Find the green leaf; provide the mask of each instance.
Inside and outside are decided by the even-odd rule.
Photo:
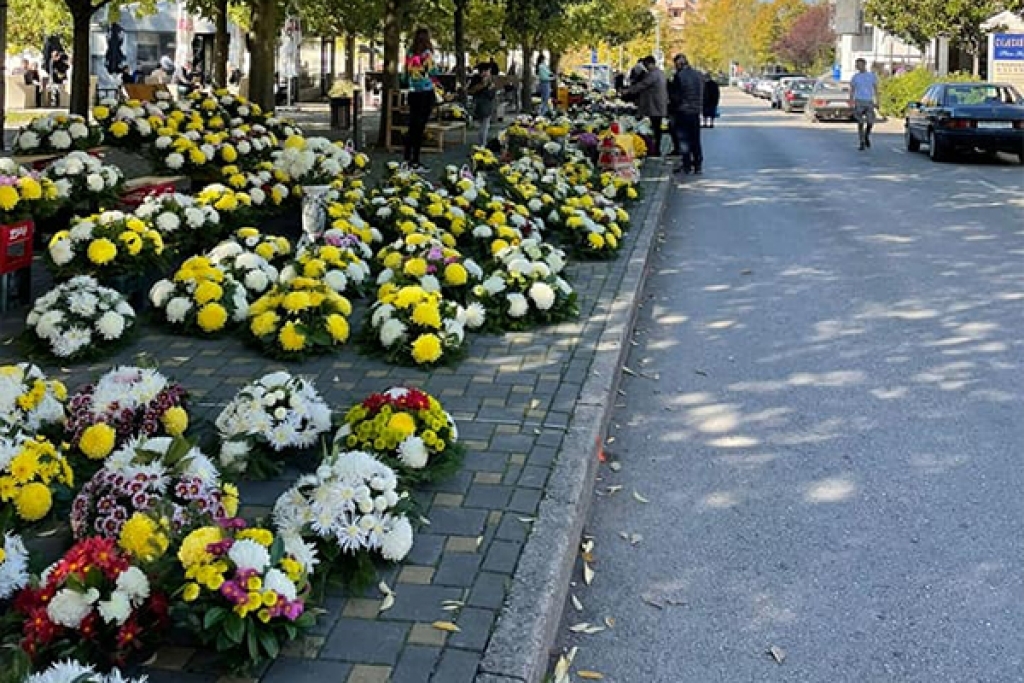
[[[258,634],[260,643],[269,658],[274,659],[278,656],[280,649],[277,638],[273,632],[267,629],[261,629]]]
[[[255,626],[256,625],[250,622],[246,622],[247,630],[247,645],[249,654],[251,659],[254,663],[260,661],[259,643],[257,637]]]
[[[245,621],[234,612],[230,612],[224,620],[224,632],[230,641],[236,644],[241,644],[245,634]]]
[[[229,613],[227,609],[223,607],[214,607],[209,610],[206,613],[203,620],[203,629],[210,629],[223,621]]]
[[[270,552],[271,564],[275,566],[283,559],[285,550],[284,543],[280,535],[275,535],[274,541],[270,547]]]

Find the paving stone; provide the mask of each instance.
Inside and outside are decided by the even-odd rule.
[[[498,609],[503,605],[507,589],[508,576],[487,572],[481,572],[477,576],[466,602],[468,606]]]
[[[156,659],[152,663],[150,667],[154,669],[177,671],[184,669],[190,659],[194,656],[196,652],[195,648],[187,647],[164,646],[158,650]]]
[[[448,633],[439,629],[433,627],[432,624],[418,623],[413,625],[408,637],[407,642],[411,644],[429,646],[444,647]]]
[[[477,572],[483,558],[476,554],[451,554],[443,557],[433,580],[434,585],[443,585],[465,587],[472,586]]]
[[[497,615],[495,610],[482,609],[467,607],[461,610],[456,621],[461,630],[452,634],[447,643],[452,647],[473,650],[480,652],[486,647]]]
[[[476,553],[481,545],[481,537],[472,537],[452,536],[447,538],[444,549],[445,553]]]
[[[524,541],[528,536],[530,528],[529,524],[519,520],[524,515],[505,515],[499,525],[496,533],[497,537],[503,540]]]
[[[456,508],[462,506],[464,498],[464,496],[460,494],[442,493],[435,493],[433,500],[433,504],[439,507],[451,507]]]
[[[429,683],[435,667],[440,658],[441,652],[440,648],[414,645],[409,645],[405,649],[392,673],[391,683]]]
[[[488,548],[481,568],[485,570],[508,574],[512,574],[520,556],[523,544],[519,542],[494,540]]]
[[[409,565],[402,568],[399,573],[398,578],[398,582],[402,584],[410,584],[429,585],[432,581],[435,571],[434,567],[413,566]]]
[[[513,495],[509,504],[508,509],[514,512],[518,512],[531,515],[536,513],[538,507],[542,496],[542,491],[538,489],[517,489]]]
[[[381,604],[380,600],[361,598],[349,598],[345,603],[344,608],[341,614],[345,618],[374,619],[377,617]]]
[[[446,619],[451,615],[442,608],[445,601],[452,601],[463,600],[463,591],[457,588],[432,585],[424,585],[406,584],[394,587],[396,595],[395,605],[381,616],[381,619],[432,623],[437,620]]]
[[[437,535],[424,533],[415,534],[413,546],[408,555],[406,556],[405,561],[411,564],[427,566],[432,566],[437,564],[445,547],[445,537]]]
[[[482,533],[487,512],[483,510],[456,508],[435,508],[430,511],[430,529],[433,533],[468,536],[476,536]]]
[[[502,475],[496,472],[477,472],[473,477],[474,484],[470,488],[470,490],[479,485],[496,485],[501,483]]]
[[[477,671],[479,660],[479,654],[472,652],[448,648],[443,652],[435,674],[432,680],[441,683],[472,683]]]
[[[542,489],[546,484],[550,472],[547,468],[531,464],[523,468],[517,482],[517,486],[525,488],[533,488]]]
[[[481,449],[481,450],[470,452],[464,460],[463,465],[466,471],[475,472],[474,477],[481,474],[498,474],[498,483],[500,483],[500,473],[504,472],[507,460],[507,456],[500,454],[491,452],[487,449]]]
[[[346,683],[389,683],[391,672],[391,667],[383,666],[364,665],[360,664],[353,667]]]
[[[282,656],[294,658],[311,659],[317,658],[326,640],[324,637],[312,636],[303,636],[285,644],[281,650]]]
[[[331,661],[279,657],[271,666],[267,673],[262,679],[263,683],[319,683],[323,681],[342,681],[351,671],[352,665],[348,663]]]
[[[503,476],[502,483],[509,486],[514,486],[520,477],[522,471],[522,467],[517,465],[510,465]]]
[[[514,491],[513,487],[491,484],[475,483],[470,489],[465,498],[463,505],[470,508],[503,509],[508,505]]]
[[[340,618],[321,652],[321,659],[346,661],[355,663],[392,664],[396,661],[409,629],[408,625],[394,622],[360,619]]]
[[[146,668],[144,674],[148,677],[149,683],[215,683],[219,676],[215,673],[203,673],[165,670]]]

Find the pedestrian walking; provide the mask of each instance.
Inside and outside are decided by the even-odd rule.
[[[692,68],[684,54],[677,54],[674,59],[676,70],[674,78],[678,98],[674,114],[680,141],[681,163],[673,172],[693,173],[702,174],[703,160],[700,119],[703,109],[703,88],[704,80],[699,72]]]
[[[550,109],[550,103],[552,84],[554,77],[552,71],[547,65],[545,56],[542,54],[538,56],[536,74],[538,79],[540,99],[540,116],[546,116]]]
[[[467,91],[473,98],[473,116],[480,126],[480,146],[486,146],[489,138],[489,130],[495,102],[496,90],[491,67],[491,63],[485,62],[478,65],[476,72],[471,79],[467,87]]]
[[[628,75],[628,84],[630,88],[638,84],[647,74],[647,68],[642,57],[631,69]]]
[[[665,76],[653,56],[647,56],[642,61],[646,70],[646,75],[638,84],[629,87],[628,91],[636,105],[638,114],[641,118],[645,117],[650,119],[653,132],[653,148],[650,152],[649,157],[661,157],[662,125],[668,111],[668,94]]]
[[[718,115],[718,109],[720,101],[720,87],[710,72],[706,77],[704,85],[703,104],[703,125],[709,128],[714,128],[714,122]]]
[[[870,137],[875,119],[875,109],[878,98],[878,80],[875,74],[866,70],[866,61],[862,58],[856,60],[855,65],[857,72],[852,78],[850,84],[850,102],[858,126],[859,150],[864,150],[871,147]]]
[[[426,127],[436,100],[434,77],[438,72],[433,56],[433,48],[429,30],[425,28],[419,28],[415,33],[411,47],[406,56],[405,70],[409,88],[408,100],[409,114],[408,128],[404,148],[404,160],[417,172],[426,172],[430,170],[421,163],[421,153]]]
[[[675,70],[672,77],[667,80],[669,136],[672,142],[672,148],[666,157],[681,157],[681,133],[679,117],[679,103],[680,99],[678,83],[675,77]]]

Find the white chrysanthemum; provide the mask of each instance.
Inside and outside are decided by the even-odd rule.
[[[480,302],[472,302],[466,307],[465,324],[471,329],[477,329],[483,326],[486,320],[486,309]]]
[[[66,588],[57,592],[50,601],[46,608],[47,614],[52,622],[59,625],[74,629],[78,628],[82,621],[92,610],[94,604],[99,600],[99,591],[94,588],[82,593]]]
[[[154,284],[149,295],[150,300],[155,307],[159,308],[163,308],[171,295],[175,290],[175,285],[171,280],[163,279]]]
[[[269,279],[266,273],[260,270],[251,270],[244,276],[244,284],[246,289],[258,293],[265,291],[269,284]]]
[[[319,563],[316,546],[304,540],[301,535],[294,533],[282,533],[280,536],[284,543],[285,552],[299,562],[308,574],[312,574]]]
[[[194,228],[198,228],[203,226],[205,222],[205,215],[202,209],[195,207],[187,207],[184,212],[185,220],[189,227]]]
[[[404,337],[408,327],[400,320],[395,317],[384,322],[380,328],[380,339],[382,344],[385,348],[389,348]]]
[[[480,224],[474,228],[473,233],[472,233],[474,237],[484,239],[489,239],[493,234],[492,228],[488,225],[484,224]]]
[[[119,591],[114,591],[108,600],[99,602],[97,607],[101,617],[106,623],[120,626],[127,620],[131,613],[131,606],[128,597],[123,593]]]
[[[381,555],[385,560],[397,562],[403,560],[411,550],[413,543],[413,532],[411,524],[405,516],[396,519],[392,518],[390,528],[383,533],[381,539]]]
[[[0,601],[8,599],[18,590],[27,585],[29,580],[28,567],[28,553],[20,536],[8,533],[3,538],[3,543],[0,547],[3,551],[4,558],[0,563]],[[0,460],[4,460],[1,455]]]
[[[166,157],[165,162],[168,168],[175,170],[180,169],[184,164],[185,160],[183,155],[174,151]]]
[[[50,143],[56,150],[62,150],[70,148],[72,140],[69,134],[64,131],[59,130],[53,132],[50,137]]]
[[[16,143],[17,148],[25,150],[35,150],[39,145],[39,137],[36,133],[26,130],[20,133],[17,138]]]
[[[348,277],[344,271],[337,269],[331,269],[324,276],[324,281],[333,291],[340,293],[344,293],[348,284]]]
[[[118,577],[116,583],[117,590],[124,593],[130,602],[136,606],[149,597],[150,593],[150,584],[148,579],[144,572],[137,567],[131,566],[122,572]],[[151,444],[154,440],[149,441]]]
[[[427,293],[439,292],[441,289],[441,284],[436,276],[429,274],[420,278],[420,285]]]
[[[193,307],[192,302],[187,298],[178,296],[171,299],[167,304],[166,309],[167,320],[172,323],[180,323],[184,321],[187,314]]]
[[[177,215],[171,212],[164,212],[158,216],[155,222],[158,229],[163,232],[172,232],[176,230],[180,227],[181,220]]]
[[[555,303],[556,295],[552,287],[546,283],[537,281],[533,283],[528,290],[529,297],[533,300],[539,310],[545,311],[549,310]]]
[[[92,334],[88,329],[78,326],[74,326],[63,331],[61,335],[50,338],[52,352],[59,357],[66,358],[73,355],[83,348],[89,345],[92,341]]]
[[[398,456],[402,463],[413,469],[420,469],[426,466],[428,459],[428,451],[426,446],[422,439],[418,436],[410,436],[403,440],[398,447]]]
[[[276,568],[271,568],[265,574],[263,580],[263,590],[273,591],[291,601],[295,600],[297,596],[297,589],[295,585],[284,572]]]
[[[97,173],[91,173],[86,176],[86,186],[89,191],[96,193],[101,192],[105,189],[106,185],[102,176]]]
[[[49,255],[57,266],[63,266],[71,262],[74,257],[70,239],[59,239],[50,243],[49,248]]]
[[[235,542],[228,552],[229,559],[240,569],[251,569],[261,574],[270,563],[270,555],[266,548],[255,541],[250,539],[243,539]]]
[[[492,295],[505,291],[506,285],[504,279],[496,275],[495,274],[483,281],[482,285],[487,292]]]
[[[124,331],[125,327],[125,319],[119,314],[113,311],[108,311],[102,315],[96,323],[96,327],[101,337],[109,341],[120,338]]]
[[[511,293],[507,295],[508,309],[508,315],[513,318],[520,318],[526,315],[529,310],[528,300],[521,294],[517,293]]]

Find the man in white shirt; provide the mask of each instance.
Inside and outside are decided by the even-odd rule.
[[[870,136],[874,122],[874,113],[878,97],[878,81],[875,74],[866,70],[866,60],[857,58],[855,65],[857,72],[852,78],[850,84],[850,90],[851,106],[858,124],[859,144],[859,150],[870,148]]]

